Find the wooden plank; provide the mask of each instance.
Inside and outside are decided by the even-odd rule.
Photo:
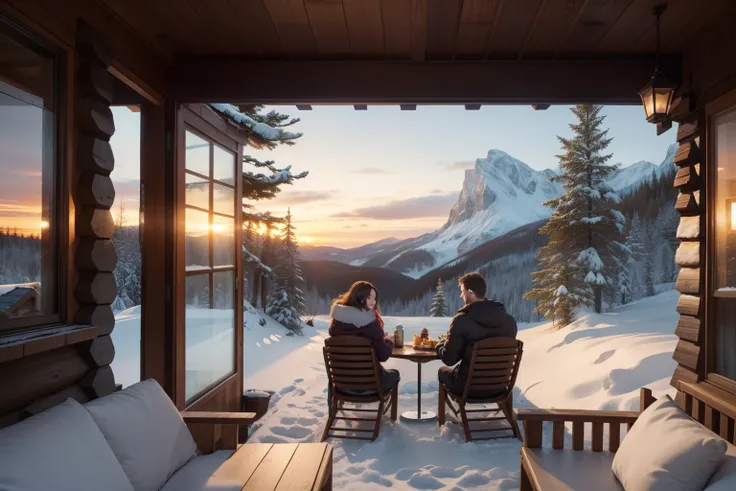
[[[676,174],[674,181],[674,187],[681,191],[693,191],[699,188],[699,182],[697,170],[694,165],[686,165],[688,166],[681,167]]]
[[[322,491],[332,489],[333,456],[333,449],[331,445],[328,445],[327,449],[324,455],[322,463],[318,472],[318,480],[316,481],[312,491]]]
[[[501,9],[500,16],[492,32],[486,52],[489,59],[518,59],[521,53],[526,40],[542,5],[542,0],[515,0],[504,2]]]
[[[556,449],[560,449],[564,448],[564,436],[565,426],[564,421],[553,421],[553,437],[552,448]]]
[[[24,408],[23,412],[30,416],[38,414],[46,410],[63,402],[68,398],[72,398],[81,404],[88,402],[89,398],[85,392],[77,385],[74,385],[59,392],[34,402]]]
[[[572,428],[573,428],[572,432],[573,450],[579,451],[584,449],[584,421],[574,421]]]
[[[613,0],[604,2],[587,2],[575,22],[566,39],[562,49],[563,53],[590,53],[631,4],[631,0]]]
[[[635,0],[629,6],[603,36],[596,46],[596,51],[608,53],[618,53],[641,49],[646,52],[651,51],[655,41],[648,44],[642,44],[639,40],[654,25],[652,13],[653,8],[661,2],[660,0]],[[665,17],[669,18],[672,13],[673,7],[669,7]]]
[[[524,446],[530,448],[541,448],[543,435],[543,422],[541,421],[523,420],[524,436]]]
[[[376,57],[383,58],[385,53],[381,5],[380,0],[343,0],[343,5],[351,49],[354,56],[359,57]]]
[[[228,53],[232,54],[253,52],[253,41],[255,37],[249,29],[249,25],[243,25],[231,7],[231,3],[240,3],[226,0],[209,0],[205,2],[188,2],[200,18],[203,25],[211,31],[216,43],[215,48],[217,53]]]
[[[208,480],[206,485],[216,488],[228,488],[237,486],[241,486],[248,481],[266,456],[272,448],[274,444],[265,443],[250,444],[240,446],[223,464],[219,466]]]
[[[428,0],[427,25],[427,40],[426,47],[427,59],[434,60],[450,60],[453,58],[455,41],[458,33],[462,4],[462,0]]]
[[[720,413],[716,410],[709,406],[706,406],[705,409],[704,425],[709,429],[715,433],[719,435],[720,423]]]
[[[727,441],[732,442],[734,433],[734,419],[730,418],[726,413],[720,413],[719,435]]]
[[[325,454],[329,446],[325,443],[300,443],[296,450],[290,463],[283,474],[280,481],[278,482],[277,491],[300,491],[313,489],[316,481],[320,478],[319,473]]]
[[[412,51],[412,16],[413,0],[381,0],[382,18],[382,22],[384,33],[384,48],[387,59],[392,60],[406,60],[411,59]]]
[[[266,7],[280,37],[287,54],[296,56],[296,57],[308,55],[317,51],[316,45],[304,4],[301,0],[263,0],[263,3]]]
[[[675,205],[675,209],[683,216],[689,216],[698,215],[700,211],[697,200],[696,199],[694,193],[688,192],[681,192],[678,194],[678,198]]]
[[[603,448],[603,422],[593,422],[592,425],[592,431],[591,448],[593,452],[601,452]]]
[[[699,369],[699,364],[701,351],[700,347],[690,342],[681,339],[679,340],[673,353],[673,359],[684,367],[697,372]]]
[[[697,374],[693,371],[687,368],[678,365],[675,370],[671,379],[670,383],[673,387],[677,387],[677,385],[680,381],[693,382],[693,383],[697,382],[698,378]]]
[[[700,268],[696,268],[682,267],[677,278],[675,286],[676,290],[685,294],[698,294],[700,290]]]
[[[23,356],[26,357],[36,354],[56,349],[65,346],[66,342],[66,333],[62,332],[48,336],[44,336],[26,342],[23,346]]]
[[[723,413],[732,418],[736,417],[736,395],[708,383],[702,383],[698,384],[689,382],[684,382],[680,384],[679,390],[683,391],[687,395],[692,396],[696,401],[709,406],[721,413]]]
[[[587,1],[583,0],[546,0],[542,5],[536,23],[530,31],[522,51],[522,57],[536,59],[553,57],[561,48],[566,37]]]
[[[462,5],[455,46],[455,55],[457,59],[480,59],[484,57],[492,33],[500,16],[503,0],[465,0]]]
[[[237,17],[243,31],[248,31],[251,35],[247,38],[251,46],[250,50],[255,50],[260,56],[279,56],[285,54],[285,49],[267,10],[262,1],[258,0],[234,1],[227,0],[230,6]]]
[[[337,58],[351,55],[351,50],[344,10],[341,1],[305,0],[305,6],[318,51],[322,54]]]
[[[635,422],[639,414],[639,411],[612,411],[590,410],[543,409],[520,409],[515,410],[518,419],[524,421],[554,421],[559,420],[569,422],[604,422],[619,421],[620,423]]]
[[[681,315],[676,328],[675,333],[679,338],[693,343],[697,343],[700,341],[701,325],[700,319],[684,315]]]
[[[689,122],[684,122],[678,125],[677,140],[679,142],[683,142],[688,141],[700,135],[697,120]]]
[[[610,452],[616,452],[620,445],[620,430],[621,426],[620,423],[610,423],[609,428],[609,448],[608,446]]]
[[[270,104],[281,103],[301,103],[314,104],[319,102],[344,103],[425,103],[526,103],[530,104],[575,102],[640,103],[637,93],[643,80],[651,76],[651,62],[640,60],[602,60],[545,62],[539,61],[478,63],[470,62],[441,63],[318,61],[312,62],[250,61],[228,58],[178,59],[171,70],[172,96],[183,103],[229,100],[243,103],[254,102]],[[679,58],[663,57],[662,66],[679,66]],[[598,80],[596,84],[589,84],[590,79]],[[301,80],[296,86],[292,80]]]
[[[693,139],[682,143],[679,146],[674,157],[674,164],[682,167],[699,163],[700,153],[697,144]]]
[[[676,264],[685,267],[696,267],[700,265],[700,242],[682,242],[676,251],[675,260]]]
[[[675,98],[671,105],[670,118],[671,119],[676,122],[680,123],[697,120],[695,98],[690,96],[682,96]]]
[[[299,445],[290,443],[283,443],[272,447],[261,463],[243,488],[243,491],[271,491],[275,490],[278,483],[297,449]]]
[[[216,411],[194,411],[189,410],[180,412],[181,417],[188,423],[199,424],[250,424],[255,420],[256,414],[252,412]]]

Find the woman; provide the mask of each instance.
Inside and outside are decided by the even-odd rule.
[[[364,337],[372,341],[378,361],[383,362],[388,360],[393,350],[393,342],[387,338],[383,328],[384,324],[380,315],[378,290],[370,283],[365,281],[358,281],[353,284],[348,291],[334,300],[330,314],[331,320],[329,331],[331,337],[348,335]],[[384,391],[392,389],[400,380],[399,370],[391,369],[387,370],[381,367],[381,384]],[[331,408],[331,388],[328,388],[328,403]]]

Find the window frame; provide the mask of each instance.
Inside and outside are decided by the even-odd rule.
[[[704,286],[702,293],[705,297],[704,302],[704,346],[705,352],[704,377],[707,381],[724,390],[736,394],[736,381],[716,372],[717,318],[717,302],[736,302],[736,292],[718,290],[717,280],[718,255],[716,237],[716,190],[717,184],[715,122],[715,118],[732,110],[736,110],[736,88],[707,104],[705,110],[705,131],[701,138],[701,147],[704,151],[706,165],[700,165],[705,171],[705,188],[706,198],[702,203],[705,207],[705,213],[700,215],[705,221],[705,263],[701,268],[701,272],[704,276]]]
[[[54,97],[52,137],[50,157],[51,162],[42,162],[42,172],[46,172],[48,166],[52,172],[52,184],[53,196],[50,203],[49,221],[52,234],[50,241],[52,252],[52,266],[55,271],[53,299],[56,305],[55,313],[22,318],[17,318],[0,320],[0,336],[16,335],[21,333],[53,329],[67,322],[67,301],[69,216],[67,141],[68,80],[70,58],[62,47],[51,42],[6,16],[0,14],[0,31],[43,56],[49,57],[53,63],[53,93]],[[22,91],[11,80],[6,79],[8,85]]]
[[[239,178],[242,171],[242,144],[213,124],[211,110],[204,105],[197,108],[187,105],[178,107],[177,128],[177,220],[176,273],[177,281],[174,288],[176,301],[176,394],[175,399],[179,407],[191,407],[215,392],[234,379],[240,379],[242,368],[242,329],[237,328],[242,325],[242,258],[239,250],[242,240],[242,182]],[[234,333],[233,366],[230,372],[196,393],[187,397],[186,388],[186,277],[206,273],[211,277],[210,284],[214,281],[214,273],[232,270],[234,277],[233,287]],[[209,216],[226,216],[215,211],[212,201],[213,193],[213,183],[223,184],[234,189],[234,213],[232,217],[234,222],[233,264],[225,266],[214,266],[211,261],[211,267],[187,271],[185,243],[186,237],[185,215],[187,209],[207,212]],[[198,137],[210,143],[210,177],[186,169],[186,132],[190,132]],[[210,183],[210,194],[209,199],[212,210],[205,210],[196,206],[186,205],[185,186],[187,174],[206,180]],[[214,178],[213,172],[214,162],[214,144],[235,155],[235,172],[233,185]],[[212,237],[210,233],[210,246],[209,257],[213,258]],[[210,287],[211,299],[215,292]],[[218,119],[218,123],[226,124]]]

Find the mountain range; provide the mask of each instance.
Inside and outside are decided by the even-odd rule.
[[[549,180],[559,171],[550,169],[538,171],[500,149],[490,149],[485,158],[476,159],[474,167],[465,171],[464,182],[457,201],[451,210],[447,221],[440,229],[415,238],[400,240],[389,238],[352,249],[302,246],[302,258],[306,261],[330,261],[369,268],[385,268],[412,278],[418,279],[437,269],[447,265],[485,244],[525,225],[546,220],[553,212],[542,203],[563,194],[564,190],[560,184]],[[608,184],[622,196],[635,190],[644,182],[660,176],[672,168],[676,145],[671,145],[661,164],[641,161],[627,167],[619,167],[609,176]]]

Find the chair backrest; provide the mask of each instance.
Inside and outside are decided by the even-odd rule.
[[[358,336],[335,336],[325,340],[323,351],[328,378],[333,389],[363,391],[377,391],[380,395],[382,392],[380,373],[380,367],[371,340]]]
[[[468,376],[463,394],[463,399],[467,398],[470,391],[497,391],[506,395],[512,391],[515,383],[523,351],[523,341],[511,338],[492,338],[479,341],[474,344]]]

